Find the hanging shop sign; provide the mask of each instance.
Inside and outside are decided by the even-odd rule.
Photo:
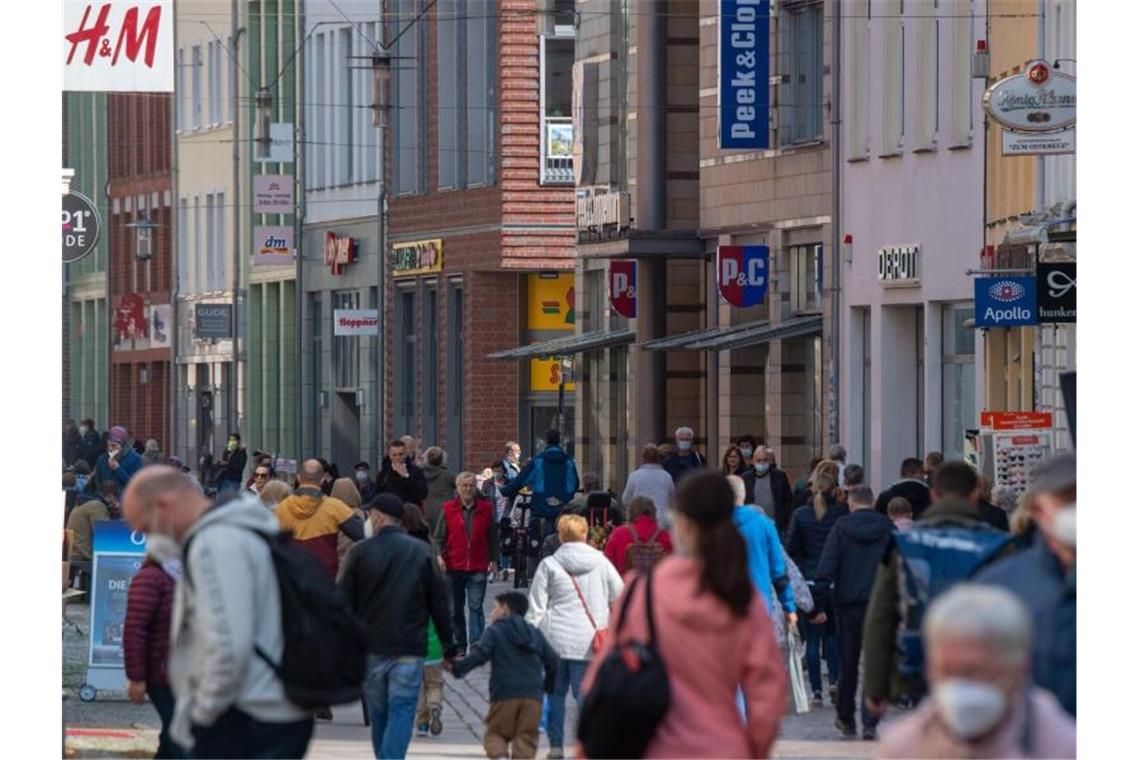
[[[878,279],[885,287],[900,286],[909,286],[919,284],[919,245],[900,245],[883,247],[878,250]]]
[[[334,336],[374,336],[379,334],[379,324],[378,309],[334,309]]]
[[[1077,304],[1076,277],[1076,262],[1042,262],[1037,265],[1036,285],[1038,323],[1075,323]]]
[[[293,265],[294,231],[291,226],[259,226],[254,228],[254,236],[255,244],[253,262],[254,266],[283,265]]]
[[[195,304],[194,315],[194,334],[197,339],[229,339],[232,334],[232,304]]]
[[[329,266],[332,274],[338,276],[342,274],[345,266],[356,262],[356,243],[354,238],[347,236],[337,236],[333,231],[326,232],[323,255],[325,265]]]
[[[81,193],[70,192],[62,198],[62,225],[63,263],[67,264],[75,262],[85,257],[96,247],[100,235],[102,222],[97,208],[91,200]]]
[[[254,199],[254,212],[270,214],[294,214],[294,186],[293,177],[286,175],[253,175]]]
[[[405,243],[393,244],[391,254],[391,271],[393,277],[404,277],[438,273],[443,270],[443,239],[432,239]]]
[[[148,322],[145,312],[145,302],[141,295],[134,293],[129,293],[121,296],[113,316],[114,342],[117,345],[127,341],[133,341],[144,339],[148,336]]]
[[[1072,154],[1076,152],[1076,131],[1075,126],[1058,132],[1027,134],[1002,129],[1002,156],[1039,155],[1055,155]]]
[[[580,242],[600,241],[624,238],[630,228],[630,197],[627,192],[612,190],[607,187],[587,187],[578,189],[576,203],[578,236]]]
[[[981,427],[995,431],[1004,431],[1048,429],[1053,428],[1053,414],[1048,412],[1006,412],[982,411],[980,417]]]
[[[610,299],[612,307],[616,313],[627,318],[636,318],[637,299],[636,282],[636,260],[612,260],[610,264]]]
[[[761,150],[769,147],[769,2],[765,0],[719,0],[719,54],[718,89],[719,147],[723,149]]]
[[[259,157],[255,155],[253,160],[257,162],[290,163],[294,162],[294,123],[270,123],[269,128],[269,138],[270,142],[268,155]]]
[[[751,246],[719,246],[717,254],[717,279],[720,295],[730,304],[740,308],[756,306],[764,300],[768,287],[768,273],[769,247],[765,245]]]
[[[975,280],[975,326],[979,328],[986,327],[1005,327],[1033,325],[1037,323],[1036,284],[1034,277],[980,277]]]
[[[172,92],[174,88],[174,14],[171,0],[143,0],[86,2],[72,0],[63,3],[63,36],[64,90],[93,92]]]
[[[172,308],[171,304],[156,304],[147,307],[146,314],[149,326],[150,348],[170,348],[172,344],[171,336]]]
[[[558,391],[563,377],[562,360],[560,356],[552,358],[530,358],[530,391]],[[568,393],[576,388],[571,377],[567,376],[564,388]]]
[[[555,330],[560,331],[574,330],[575,321],[574,274],[565,272],[544,272],[535,274],[529,274],[527,278],[527,329],[533,331]]]
[[[1030,63],[1025,72],[998,81],[986,91],[983,97],[983,106],[989,115],[1004,128],[1015,132],[1034,133],[1059,131],[1074,126],[1076,121],[1076,77],[1055,70],[1045,61],[1038,60]]]

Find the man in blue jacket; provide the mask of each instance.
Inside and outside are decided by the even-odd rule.
[[[561,434],[557,429],[550,429],[546,435],[547,447],[527,463],[518,476],[499,489],[500,493],[510,500],[524,487],[528,486],[532,489],[531,510],[532,519],[542,519],[546,520],[544,536],[555,532],[556,520],[565,505],[569,503],[579,487],[579,478],[575,462],[561,447]]]
[[[745,541],[747,550],[749,574],[757,591],[766,601],[770,615],[775,615],[779,607],[787,617],[790,625],[796,625],[797,617],[793,591],[790,585],[783,551],[776,529],[774,521],[756,506],[745,506],[745,489],[743,480],[738,475],[731,475],[727,478],[734,494],[734,506],[733,521]],[[773,598],[774,591],[779,599]]]
[[[1033,620],[1034,642],[1032,665],[1034,683],[1054,694],[1067,712],[1076,717],[1076,637],[1077,633],[1076,564],[1076,464],[1074,455],[1063,454],[1041,464],[1030,474],[1030,507],[1036,529],[1030,548],[994,563],[980,571],[974,578],[977,582],[1004,587],[1021,599],[1029,609]]]
[[[144,465],[141,456],[128,445],[128,434],[125,428],[115,425],[109,432],[105,453],[101,454],[96,461],[94,477],[88,487],[95,493],[103,482],[110,481],[116,483],[116,498],[121,497],[122,492],[131,478]]]

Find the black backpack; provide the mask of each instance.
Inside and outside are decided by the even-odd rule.
[[[642,575],[635,578],[621,608],[617,622],[608,633],[617,643],[600,664],[591,688],[585,697],[578,725],[578,737],[588,758],[642,758],[670,706],[671,693],[667,670],[656,649],[657,636],[652,605],[653,572],[646,575],[645,597],[649,634],[648,642],[620,641],[621,626]]]
[[[365,628],[354,615],[344,594],[330,579],[318,560],[310,553],[294,542],[289,531],[270,535],[248,528],[268,544],[279,587],[284,646],[281,662],[276,664],[260,647],[255,647],[255,654],[269,666],[282,682],[288,700],[304,710],[314,710],[356,701],[361,698],[366,664]],[[193,536],[183,549],[184,578],[190,583],[189,551]]]

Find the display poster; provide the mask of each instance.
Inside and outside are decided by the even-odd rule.
[[[104,520],[93,523],[93,556],[91,590],[91,618],[89,636],[89,666],[101,668],[122,668],[124,664],[123,649],[123,630],[126,614],[129,585],[145,559],[146,539],[145,534],[130,529],[124,522],[117,520]]]

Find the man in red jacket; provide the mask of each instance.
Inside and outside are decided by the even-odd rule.
[[[656,507],[653,501],[645,496],[636,496],[628,503],[629,521],[623,526],[614,529],[604,546],[604,554],[623,577],[631,569],[646,569],[661,558],[672,553],[673,547],[669,533],[658,525],[656,518]]]
[[[169,726],[173,716],[175,700],[167,678],[167,663],[169,651],[172,607],[176,583],[181,571],[178,546],[165,536],[153,535],[148,537],[147,559],[130,583],[123,633],[123,648],[129,698],[139,704],[148,696],[160,718],[161,728],[157,758],[171,758],[183,756],[169,736]]]
[[[441,547],[440,564],[446,572],[452,591],[453,611],[457,645],[461,653],[466,653],[468,641],[477,642],[482,637],[485,625],[483,611],[488,575],[497,566],[500,550],[492,503],[479,496],[474,473],[462,472],[455,479],[458,498],[445,503],[436,533],[436,544]],[[464,618],[465,605],[469,614],[469,624]]]

